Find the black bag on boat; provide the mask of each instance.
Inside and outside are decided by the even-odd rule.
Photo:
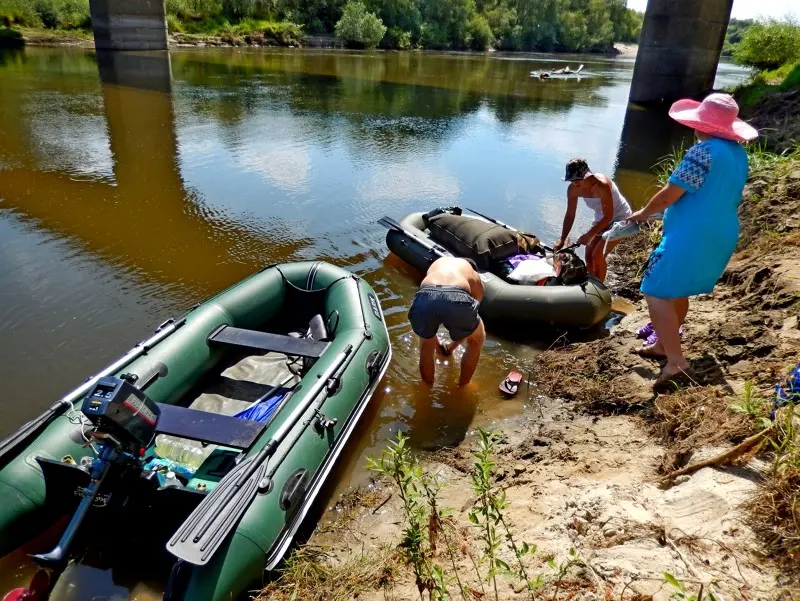
[[[458,256],[473,259],[481,270],[490,270],[495,263],[521,252],[531,252],[531,249],[538,246],[538,240],[533,236],[522,234],[483,220],[451,213],[441,209],[437,209],[423,216],[423,220],[430,233],[430,237]]]
[[[556,278],[561,285],[569,286],[584,284],[588,279],[588,272],[584,261],[572,250],[557,251],[554,260],[554,265],[556,272]]]

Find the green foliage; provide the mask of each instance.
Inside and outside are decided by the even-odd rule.
[[[469,513],[469,522],[480,529],[480,536],[484,544],[484,560],[490,565],[487,579],[492,583],[496,601],[498,594],[496,577],[500,575],[509,576],[525,584],[531,601],[535,599],[535,592],[544,585],[544,581],[540,574],[531,579],[524,562],[525,556],[536,554],[537,546],[524,542],[518,544],[513,535],[512,530],[504,514],[504,510],[508,507],[508,502],[504,491],[497,491],[494,470],[496,463],[493,458],[496,453],[500,437],[498,433],[490,432],[478,428],[478,445],[473,455],[475,459],[471,476],[472,488],[478,499],[476,506]],[[518,562],[513,568],[498,557],[503,538]]]
[[[0,27],[0,49],[5,48],[18,48],[24,46],[24,40],[22,34],[16,30],[5,27]]]
[[[733,58],[737,63],[763,70],[777,68],[800,59],[800,24],[790,18],[781,20],[771,19],[756,23],[746,30],[740,42],[733,49]]]
[[[765,399],[760,396],[754,382],[750,381],[746,381],[742,392],[737,398],[733,399],[730,405],[730,409],[732,412],[745,414],[754,419],[762,429],[771,426],[771,420],[769,419],[770,407],[770,403]]]
[[[419,41],[422,25],[422,14],[420,8],[420,0],[367,0],[366,4],[368,10],[376,14],[388,28],[387,36],[388,40],[384,39],[384,45],[389,48],[406,49],[410,48]],[[408,41],[408,48],[401,47]]]
[[[17,25],[31,27],[43,27],[51,29],[88,29],[91,25],[89,9],[89,0],[0,0],[0,22],[6,26]]]
[[[745,33],[751,26],[755,24],[755,20],[749,19],[740,20],[738,19],[731,19],[726,32],[726,36],[723,48],[723,55],[727,56],[731,56],[733,51],[734,46],[740,43]]]
[[[380,18],[367,10],[365,5],[359,1],[351,1],[346,4],[341,18],[337,23],[334,30],[336,37],[342,40],[348,45],[356,47],[373,48],[377,46],[383,38],[387,30]]]
[[[717,601],[717,597],[709,590],[705,596],[703,594],[703,585],[701,585],[698,594],[689,593],[684,583],[676,578],[668,572],[664,572],[664,580],[673,588],[673,592],[670,598],[673,599],[687,601],[702,601],[703,598],[707,601]]]
[[[421,35],[422,43],[425,48],[440,49],[464,49],[468,47],[468,22],[475,9],[474,0],[427,0],[423,7],[423,16],[424,22]]]
[[[26,26],[30,27],[35,26],[41,26],[41,21],[36,13],[30,0],[0,0],[0,23],[7,27],[14,25]]]
[[[167,28],[169,33],[179,33],[184,32],[183,24],[178,17],[172,14],[167,14]]]
[[[167,23],[170,33],[224,35],[230,40],[243,31],[241,24],[255,22],[273,24],[264,28],[264,38],[279,44],[300,44],[303,31],[313,34],[335,34],[351,46],[371,48],[378,44],[385,48],[406,50],[418,47],[453,50],[498,48],[512,50],[541,51],[608,51],[615,41],[630,42],[638,39],[643,15],[627,9],[625,0],[435,0],[367,0],[350,2],[345,6],[346,0],[166,0]],[[69,29],[90,27],[88,0],[0,0],[0,24]],[[248,24],[245,35],[262,35]]]
[[[431,601],[442,601],[449,598],[442,568],[433,559],[436,548],[436,538],[440,530],[442,515],[436,504],[436,497],[441,487],[439,482],[424,472],[407,444],[408,438],[399,432],[397,438],[391,442],[378,460],[368,458],[368,468],[377,473],[391,478],[397,487],[403,504],[403,510],[406,523],[403,533],[403,542],[401,546],[406,562],[412,567],[420,596],[426,589],[429,593]]]
[[[411,34],[408,32],[398,28],[389,28],[380,45],[382,48],[400,50],[409,50],[414,47]]]
[[[491,47],[494,42],[494,35],[490,26],[485,16],[474,14],[468,23],[467,36],[467,41],[470,49],[482,51]]]
[[[34,9],[45,28],[54,29],[58,28],[69,29],[87,28],[91,25],[88,0],[35,0],[33,4]]]

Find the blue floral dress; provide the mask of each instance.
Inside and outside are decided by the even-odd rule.
[[[650,255],[641,286],[641,292],[654,297],[670,299],[710,293],[721,276],[737,244],[739,232],[738,210],[748,173],[747,153],[739,143],[718,138],[712,138],[695,145],[688,150],[680,164],[669,178],[669,182],[684,189],[686,193],[665,211],[662,239],[659,245]]]

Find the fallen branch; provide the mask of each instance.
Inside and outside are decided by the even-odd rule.
[[[684,467],[668,474],[662,478],[662,481],[669,481],[681,475],[693,473],[703,468],[707,467],[725,465],[740,457],[757,445],[760,445],[774,429],[773,425],[750,437],[749,437],[731,449],[717,456]]]
[[[392,497],[394,494],[390,492],[386,498],[378,505],[371,511],[373,515],[377,513]]]

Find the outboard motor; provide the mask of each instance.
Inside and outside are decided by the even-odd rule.
[[[141,471],[140,459],[156,434],[156,428],[161,410],[145,393],[134,385],[130,379],[107,377],[99,380],[84,399],[81,411],[95,427],[88,435],[100,443],[99,453],[90,466],[90,484],[81,491],[82,499],[59,542],[51,552],[32,556],[41,564],[52,567],[62,564],[68,556],[68,550],[81,524],[95,500],[105,478],[112,469]],[[148,378],[148,382],[161,374],[157,373]]]

